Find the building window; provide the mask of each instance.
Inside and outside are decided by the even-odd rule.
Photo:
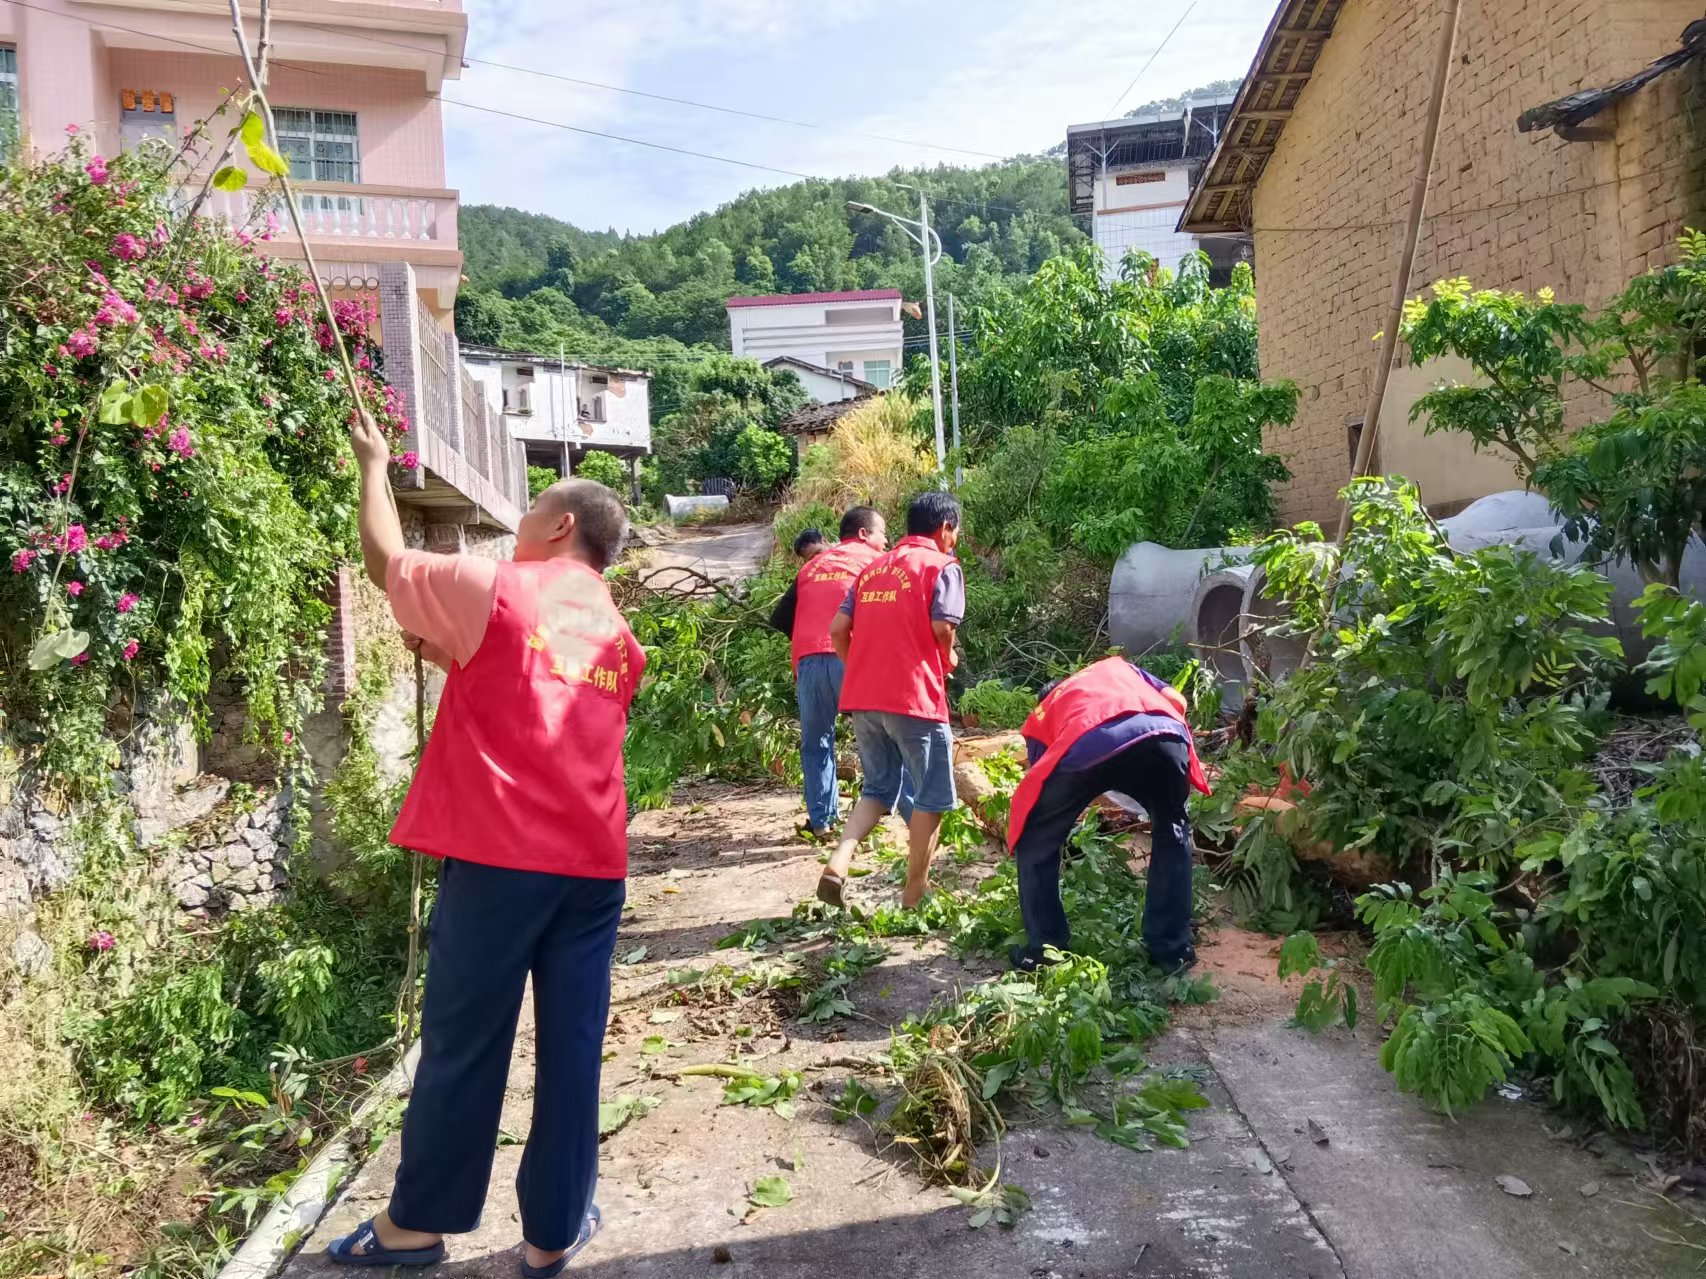
[[[171,93],[148,90],[125,89],[121,91],[121,147],[127,151],[152,137],[174,145],[179,141],[175,113],[175,101]]]
[[[355,113],[281,107],[274,112],[278,149],[290,161],[291,177],[295,179],[322,182],[357,183],[361,182],[357,120]]]
[[[891,383],[891,361],[886,360],[867,360],[863,362],[864,380],[881,389],[887,389]]]
[[[1123,186],[1154,183],[1164,181],[1166,177],[1165,171],[1147,171],[1116,175],[1115,186]]]
[[[14,151],[19,133],[18,82],[15,46],[0,45],[0,162],[10,159]]]

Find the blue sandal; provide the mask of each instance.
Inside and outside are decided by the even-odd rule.
[[[592,1204],[589,1209],[576,1240],[559,1259],[543,1267],[534,1267],[526,1264],[524,1252],[519,1271],[524,1279],[552,1279],[561,1274],[568,1264],[598,1233],[602,1224],[602,1215],[598,1205]]]
[[[350,1234],[334,1240],[328,1245],[326,1253],[334,1263],[351,1266],[394,1266],[417,1267],[435,1264],[445,1259],[446,1249],[442,1240],[429,1248],[419,1249],[387,1249],[382,1246],[377,1236],[372,1219],[368,1219]]]

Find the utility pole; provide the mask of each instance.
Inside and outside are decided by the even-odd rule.
[[[932,397],[936,451],[939,472],[945,469],[946,448],[945,443],[933,278],[933,261],[929,241],[932,235],[929,225],[929,211],[925,193],[919,189],[920,225],[923,232],[924,278],[928,318],[929,348],[932,382]]]
[[[932,399],[938,472],[944,471],[946,451],[932,269],[943,253],[940,237],[929,227],[929,213],[925,195],[920,189],[920,218],[916,220],[905,218],[863,202],[849,201],[847,207],[853,211],[876,214],[898,225],[921,246],[924,256],[924,271],[932,384]]]
[[[961,446],[959,403],[957,385],[957,329],[955,315],[955,296],[950,292],[948,296],[948,333],[950,373],[950,394],[953,450],[956,456],[956,488],[964,485],[963,459],[960,454]]]

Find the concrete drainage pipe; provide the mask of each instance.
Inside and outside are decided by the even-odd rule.
[[[1192,602],[1193,636],[1197,657],[1216,673],[1223,690],[1237,689],[1247,683],[1248,676],[1241,652],[1241,634],[1248,580],[1256,570],[1253,565],[1239,564],[1220,569],[1203,576]]]
[[[1131,546],[1114,566],[1109,589],[1109,638],[1133,657],[1173,644],[1188,642],[1196,637],[1195,600],[1205,572],[1247,560],[1251,548],[1217,548],[1173,550],[1148,541]]]

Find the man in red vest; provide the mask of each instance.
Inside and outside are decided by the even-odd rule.
[[[841,518],[838,545],[807,556],[792,585],[773,611],[769,625],[791,636],[791,650],[802,736],[801,753],[807,821],[799,832],[822,840],[832,834],[839,815],[835,754],[835,733],[844,668],[830,641],[830,625],[858,573],[879,557],[887,547],[886,524],[881,514],[868,506],[851,507]]]
[[[602,575],[623,547],[627,522],[620,500],[596,482],[565,479],[542,492],[518,524],[512,562],[407,550],[389,490],[387,443],[369,421],[353,435],[362,481],[360,528],[365,566],[414,644],[449,671],[434,728],[391,836],[392,843],[443,859],[430,932],[420,1060],[402,1134],[402,1157],[388,1208],[328,1248],[334,1262],[359,1266],[431,1265],[445,1256],[444,1235],[473,1231],[484,1208],[523,993],[532,977],[536,1030],[536,1075],[532,1125],[517,1179],[525,1278],[554,1276],[597,1230],[598,1092],[612,953],[625,895],[627,807],[621,755],[628,710],[646,659],[610,597]]]
[[[1182,972],[1195,962],[1191,929],[1193,846],[1186,809],[1189,788],[1209,792],[1186,718],[1186,699],[1176,690],[1123,657],[1108,657],[1049,687],[1023,728],[1030,766],[1013,797],[1008,824],[1008,843],[1017,861],[1020,907],[1029,945],[1010,952],[1015,967],[1028,971],[1046,961],[1046,948],[1068,950],[1071,936],[1059,886],[1062,849],[1082,813],[1098,796],[1112,791],[1135,798],[1151,819],[1153,836],[1141,933],[1153,961],[1166,972]]]
[[[832,643],[846,666],[839,708],[852,714],[862,773],[861,796],[817,888],[819,898],[839,907],[855,850],[886,813],[894,809],[909,779],[913,788],[907,877],[901,904],[908,910],[918,905],[928,886],[928,871],[943,814],[956,806],[945,678],[958,663],[955,638],[965,610],[964,575],[953,555],[962,519],[957,501],[945,491],[928,491],[914,500],[908,512],[907,534],[894,549],[865,568],[849,590],[829,629]]]

